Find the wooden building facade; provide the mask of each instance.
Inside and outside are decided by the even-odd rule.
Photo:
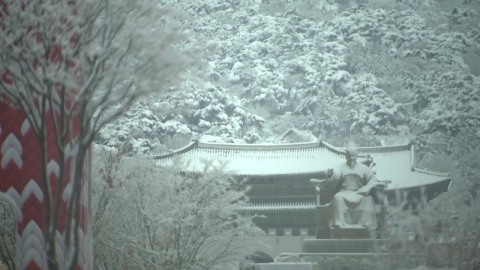
[[[201,173],[204,167],[205,161],[211,161],[217,165],[227,162],[226,169],[237,178],[247,178],[252,188],[248,195],[250,199],[250,203],[245,209],[268,217],[256,219],[257,225],[263,229],[270,236],[314,236],[316,225],[316,195],[315,186],[308,182],[311,178],[324,179],[326,169],[332,168],[345,161],[345,153],[343,149],[331,145],[324,141],[281,144],[257,144],[251,145],[208,143],[193,141],[188,145],[174,152],[156,157],[158,164],[162,166],[170,166],[180,158],[185,164],[184,172]],[[396,197],[397,191],[408,191],[410,202],[424,193],[428,200],[449,189],[452,180],[449,175],[422,170],[415,167],[415,156],[413,143],[394,146],[359,147],[359,153],[357,162],[365,162],[369,155],[375,164],[373,170],[379,180],[392,180],[387,190],[388,198],[393,201]],[[328,203],[333,195],[332,190],[322,189],[320,194],[321,204]]]

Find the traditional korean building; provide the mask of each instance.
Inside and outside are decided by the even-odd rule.
[[[280,138],[286,142],[291,143],[306,142],[315,141],[319,139],[308,130],[304,130],[298,129],[294,126],[292,125],[289,129],[282,134],[281,134]]]
[[[324,141],[281,144],[244,144],[206,143],[198,141],[193,141],[188,145],[174,152],[156,157],[160,165],[167,166],[173,164],[179,156],[185,163],[184,172],[199,173],[203,172],[205,161],[213,161],[213,165],[227,162],[226,168],[234,177],[247,178],[252,188],[249,193],[250,203],[245,210],[268,216],[255,222],[268,234],[267,241],[273,248],[264,252],[273,258],[282,252],[299,252],[302,238],[315,238],[316,220],[315,206],[316,202],[316,192],[314,186],[308,181],[312,178],[323,179],[328,168],[332,168],[345,161],[344,149],[336,147]],[[392,181],[387,190],[388,197],[392,202],[396,197],[397,191],[408,191],[410,201],[425,193],[428,200],[449,189],[452,182],[450,175],[427,171],[415,167],[415,149],[413,144],[409,143],[401,145],[370,147],[359,147],[358,162],[363,162],[369,154],[375,164],[373,168],[378,179]],[[321,204],[329,202],[333,195],[331,190],[321,189]]]

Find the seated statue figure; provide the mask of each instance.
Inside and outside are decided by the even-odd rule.
[[[328,217],[329,226],[340,228],[351,225],[361,226],[369,229],[373,229],[377,228],[376,213],[375,204],[373,198],[369,195],[370,191],[373,187],[386,187],[390,181],[381,181],[377,180],[373,171],[364,164],[357,162],[357,150],[355,146],[351,145],[346,148],[346,162],[335,168],[327,170],[327,179],[321,180],[311,179],[315,182],[322,185],[327,184],[333,187],[335,194],[329,206]]]

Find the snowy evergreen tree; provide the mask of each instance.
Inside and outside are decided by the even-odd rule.
[[[196,269],[232,269],[242,262],[248,262],[247,257],[257,251],[261,244],[258,237],[264,235],[263,231],[254,225],[253,216],[242,211],[248,200],[246,193],[249,189],[243,182],[232,179],[222,172],[222,168],[211,168],[208,173],[201,175],[185,175],[181,173],[182,163],[179,159],[176,168],[158,168],[150,158],[140,157],[125,158],[118,150],[96,147],[94,164],[93,197],[95,252],[95,269],[169,269],[173,270]]]

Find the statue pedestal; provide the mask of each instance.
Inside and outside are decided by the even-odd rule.
[[[303,253],[289,254],[285,253],[280,255],[275,259],[275,263],[283,263],[287,262],[291,263],[296,262],[309,262],[313,264],[312,270],[360,270],[383,269],[398,269],[396,268],[388,268],[392,264],[408,264],[415,267],[404,269],[412,269],[418,266],[424,265],[426,260],[425,255],[412,255],[402,254],[380,253]]]
[[[317,236],[316,234],[317,239],[327,239],[325,240],[332,239],[377,239],[377,234],[376,229],[368,229],[362,226],[346,226],[341,228],[329,228],[327,229],[317,228]]]
[[[365,270],[376,269],[384,263],[389,263],[397,261],[403,263],[409,262],[410,265],[421,265],[425,259],[425,255],[400,254],[384,250],[382,247],[389,243],[387,240],[377,239],[304,239],[302,245],[302,253],[288,253],[280,254],[274,261],[278,263],[291,262],[309,262],[314,263],[313,270],[330,270],[334,269],[357,270]]]
[[[362,226],[345,226],[341,228],[330,228],[330,238],[333,239],[375,239],[376,237],[376,230],[374,229],[368,229]]]
[[[382,246],[386,243],[386,240],[357,239],[304,239],[302,242],[302,253],[375,253]]]

